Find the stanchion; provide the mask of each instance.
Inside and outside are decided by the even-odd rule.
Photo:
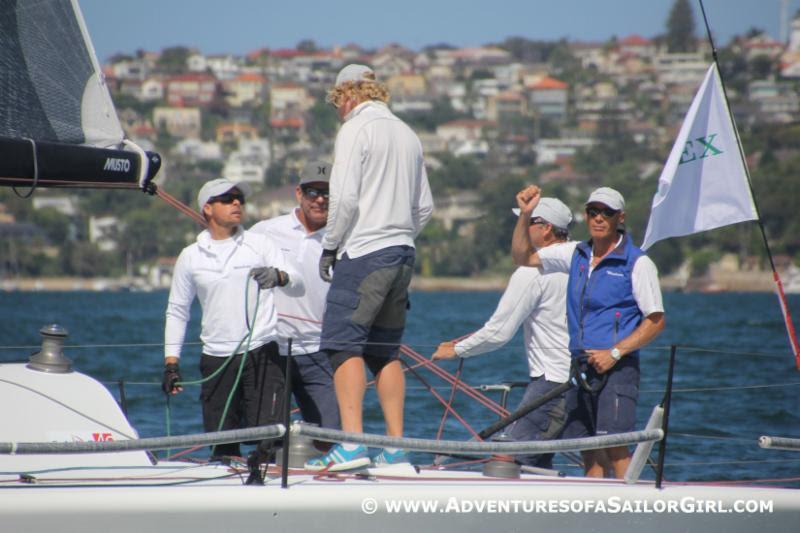
[[[665,394],[662,402],[663,412],[663,418],[662,425],[663,437],[660,441],[658,458],[656,470],[656,488],[661,489],[663,478],[663,470],[665,458],[668,432],[668,426],[671,402],[671,397],[673,381],[674,367],[677,346],[673,344],[671,346],[667,384]]]
[[[282,451],[281,480],[281,488],[288,488],[289,454],[290,443],[291,413],[292,387],[292,373],[291,369],[292,345],[291,337],[288,341],[288,351],[287,355],[285,379],[284,418],[284,425],[287,429],[283,438]]]

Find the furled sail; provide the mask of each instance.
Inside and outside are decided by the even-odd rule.
[[[159,169],[160,159],[157,154],[147,154],[126,141],[76,0],[0,0],[0,155],[0,185],[32,184],[40,186],[103,187],[145,187]]]

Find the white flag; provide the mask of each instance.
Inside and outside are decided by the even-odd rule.
[[[688,112],[659,180],[642,248],[646,249],[656,242],[669,237],[688,235],[744,221],[758,219],[734,129],[724,96],[716,64],[712,64]]]

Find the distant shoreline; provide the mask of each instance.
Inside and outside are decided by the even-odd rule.
[[[41,277],[37,278],[9,278],[0,280],[0,292],[52,292],[93,291],[146,292],[169,289],[169,287],[155,287],[150,285],[142,278],[89,278],[67,277]],[[687,281],[671,275],[661,276],[661,286],[664,291],[675,291],[699,293],[734,292],[774,292],[774,284],[771,273],[762,271],[750,271],[746,272],[728,272],[702,278],[691,279]],[[420,292],[439,291],[499,292],[504,290],[508,280],[508,276],[452,277],[428,277],[416,276],[412,279],[411,290]]]

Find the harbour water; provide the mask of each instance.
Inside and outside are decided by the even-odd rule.
[[[643,426],[653,405],[661,401],[665,385],[670,344],[678,347],[665,476],[669,480],[759,480],[800,477],[800,453],[762,450],[756,444],[760,434],[800,438],[800,376],[790,352],[777,300],[773,294],[666,294],[667,330],[652,346],[642,352],[642,374],[638,418],[639,426]],[[142,437],[166,435],[167,408],[160,384],[163,356],[163,326],[167,292],[148,293],[98,292],[45,293],[41,292],[0,292],[0,363],[25,360],[37,348],[40,326],[58,322],[70,331],[67,353],[77,369],[104,382],[115,397],[121,395],[119,382],[123,380],[129,418]],[[486,292],[414,292],[405,341],[408,346],[428,357],[439,342],[461,336],[479,328],[495,308],[500,293]],[[472,386],[526,380],[526,365],[520,333],[512,342],[497,352],[464,361],[462,379]],[[407,436],[434,438],[442,416],[442,407],[422,384],[409,375],[406,408]],[[202,432],[196,388],[190,388],[170,400],[170,434]],[[477,430],[493,422],[497,416],[458,393],[453,407]],[[383,432],[380,411],[374,393],[367,393],[365,412],[367,431]],[[182,366],[186,380],[198,377],[199,344],[186,347]],[[450,416],[446,424],[443,439],[468,439],[470,434]],[[449,397],[450,386],[427,373],[424,377],[445,397]],[[199,309],[195,305],[193,320],[186,339],[198,339]],[[566,457],[558,455],[555,462],[570,474],[580,472]],[[800,297],[790,297],[790,305],[800,317]],[[519,388],[509,398],[509,407],[514,407],[521,397]],[[445,362],[445,369],[455,373],[458,362]],[[797,482],[780,481],[784,485],[800,486]],[[653,478],[653,472],[646,471],[644,477]]]

